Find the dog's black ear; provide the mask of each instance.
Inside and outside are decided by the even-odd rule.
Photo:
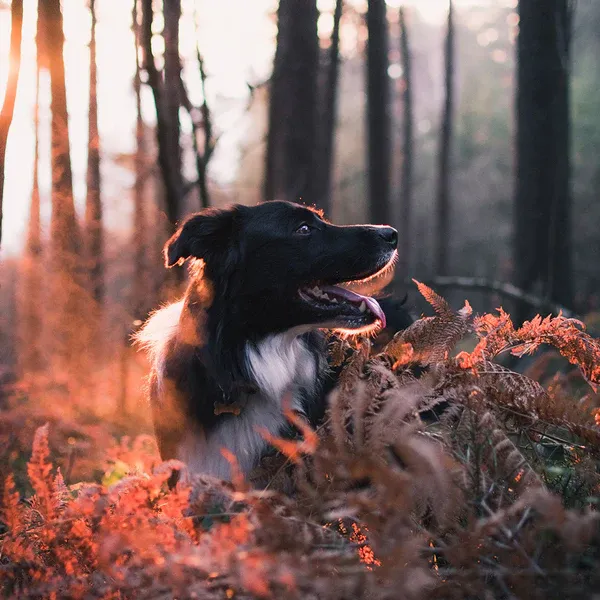
[[[188,218],[166,244],[164,248],[165,266],[171,267],[182,263],[190,257],[199,258],[208,261],[211,256],[226,248],[231,241],[233,235],[234,219],[237,211],[235,207],[231,209],[207,209]]]

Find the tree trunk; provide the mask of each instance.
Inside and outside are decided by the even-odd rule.
[[[89,119],[89,129],[87,181],[86,216],[86,225],[87,259],[89,271],[89,281],[93,298],[100,306],[104,303],[104,254],[101,191],[100,158],[100,145],[98,129],[97,82],[96,49],[96,25],[95,0],[90,0],[91,24],[90,59]]]
[[[169,89],[163,84],[163,78],[157,67],[152,51],[152,34],[153,12],[152,0],[142,0],[141,44],[143,51],[143,64],[147,74],[147,82],[152,90],[157,117],[156,129],[158,152],[158,161],[165,190],[166,213],[169,221],[171,230],[175,230],[181,211],[181,202],[183,190],[180,166],[179,129],[179,120],[174,121],[171,115],[166,111],[167,101],[164,97]],[[173,35],[179,36],[173,32],[174,9],[169,5],[165,15],[165,43],[173,44]],[[165,49],[165,63],[168,55],[171,79],[173,71],[173,48]],[[179,80],[177,86],[177,97],[179,102]],[[180,7],[179,0],[175,0],[176,5]],[[173,148],[176,139],[177,147]],[[176,126],[176,133],[172,130]]]
[[[40,207],[39,172],[39,109],[40,63],[38,46],[38,62],[36,76],[36,90],[34,120],[35,141],[34,150],[33,180],[31,197],[27,238],[21,263],[22,269],[20,280],[20,297],[18,305],[20,314],[19,320],[20,328],[19,334],[20,346],[20,369],[23,376],[40,371],[43,360],[40,341],[40,333],[43,327],[43,321],[39,299],[43,292],[43,286],[41,258],[42,253]]]
[[[339,70],[339,55],[340,25],[343,9],[343,0],[336,0],[333,27],[331,37],[331,42],[327,56],[327,61],[325,77],[323,84],[323,97],[320,103],[322,109],[320,114],[318,131],[319,147],[316,181],[316,191],[315,202],[326,214],[331,215],[331,184],[333,169],[335,127],[336,122]]]
[[[69,136],[64,62],[63,57],[64,42],[63,21],[59,0],[38,0],[38,15],[44,35],[44,44],[50,76],[51,96],[51,160],[52,178],[51,195],[52,207],[50,229],[50,287],[49,310],[47,316],[49,328],[49,353],[55,362],[54,376],[61,378],[66,385],[71,385],[82,372],[78,365],[85,352],[85,337],[82,333],[82,327],[86,325],[82,304],[81,249],[81,239],[74,206]]]
[[[132,244],[134,248],[134,267],[132,293],[132,312],[135,319],[142,319],[149,307],[149,301],[152,295],[148,280],[147,247],[147,233],[148,221],[145,203],[146,189],[149,168],[141,103],[141,80],[140,75],[141,67],[138,53],[140,29],[138,23],[137,0],[133,1],[133,28],[135,40],[136,60],[136,68],[134,76],[134,90],[136,102],[136,141],[135,164],[134,207]]]
[[[63,20],[59,0],[39,0],[39,10],[45,24],[45,37],[51,85],[51,140],[52,162],[52,196],[51,241],[55,251],[77,256],[80,250],[80,236],[75,216],[71,165],[64,61],[63,56],[64,43]]]
[[[403,70],[403,86],[402,90],[403,106],[403,147],[401,185],[399,238],[400,236],[399,261],[399,272],[402,277],[408,277],[411,265],[411,253],[413,224],[412,223],[412,195],[413,143],[413,97],[410,47],[404,9],[401,7],[399,11],[401,54]]]
[[[449,185],[451,145],[453,122],[454,66],[454,34],[453,1],[449,0],[447,23],[447,33],[445,43],[445,95],[440,139],[438,177],[436,220],[436,255],[435,274],[440,275],[446,275],[448,270],[449,242],[450,194]]]
[[[10,56],[9,74],[2,107],[0,114],[0,245],[2,236],[3,197],[4,191],[5,167],[6,151],[8,136],[13,117],[20,69],[23,13],[23,0],[13,0],[11,4],[11,23]]]
[[[367,118],[369,199],[370,221],[376,224],[389,224],[391,220],[390,193],[391,145],[391,123],[389,99],[390,95],[388,68],[388,30],[387,13],[385,0],[369,0],[367,15],[368,41],[367,50]]]
[[[570,307],[573,301],[571,239],[570,140],[569,101],[570,36],[571,18],[567,0],[520,0],[519,5],[520,20],[517,47],[518,58],[516,107],[517,117],[517,169],[515,203],[514,265],[516,285],[526,291],[532,291],[551,301]],[[517,313],[520,320],[531,316],[526,307],[522,305]]]
[[[163,7],[164,22],[163,37],[165,46],[164,59],[164,87],[162,98],[165,120],[167,124],[164,141],[166,144],[170,162],[170,167],[180,198],[183,194],[183,181],[181,173],[182,163],[182,156],[180,142],[180,136],[181,132],[179,112],[181,104],[181,65],[179,53],[179,23],[181,15],[181,0],[163,0]],[[181,216],[180,199],[177,206],[169,204],[167,208],[169,220],[174,224]]]
[[[278,25],[277,46],[270,91],[270,106],[264,195],[266,200],[281,199],[314,203],[316,198],[315,183],[317,120],[317,84],[319,53],[317,30],[318,13],[315,0],[280,0],[278,12]]]

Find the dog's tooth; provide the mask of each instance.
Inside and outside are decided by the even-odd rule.
[[[331,302],[334,303],[336,303],[337,305],[338,301],[337,298],[333,297],[332,299],[331,297]]]
[[[366,310],[366,304],[363,300],[359,306],[359,309],[361,313],[364,313]]]

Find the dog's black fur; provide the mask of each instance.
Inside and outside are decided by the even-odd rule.
[[[138,336],[138,341],[149,350],[153,364],[150,379],[150,393],[156,433],[163,459],[177,458],[187,462],[190,470],[229,478],[229,465],[220,452],[221,446],[231,450],[246,475],[256,464],[267,446],[255,428],[263,427],[275,435],[284,434],[287,426],[282,410],[283,397],[291,398],[292,408],[303,414],[315,426],[324,415],[326,394],[335,382],[335,375],[328,367],[325,328],[346,334],[375,331],[386,323],[384,313],[375,300],[345,291],[335,284],[366,279],[390,267],[396,257],[397,233],[391,226],[336,226],[325,221],[315,210],[287,202],[270,202],[251,207],[237,205],[223,210],[206,210],[187,219],[165,246],[165,264],[170,267],[193,258],[192,278],[183,300],[155,312]],[[406,315],[405,324],[411,323],[405,309],[394,307],[394,313]]]

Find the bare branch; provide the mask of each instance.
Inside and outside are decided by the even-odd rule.
[[[437,276],[422,282],[428,285],[439,288],[454,288],[489,292],[496,293],[502,296],[528,304],[532,307],[539,311],[543,311],[548,310],[553,313],[557,313],[561,312],[566,318],[578,318],[577,314],[566,307],[525,291],[511,284],[477,277],[443,276]],[[411,279],[406,279],[404,283],[412,285],[413,284]]]

